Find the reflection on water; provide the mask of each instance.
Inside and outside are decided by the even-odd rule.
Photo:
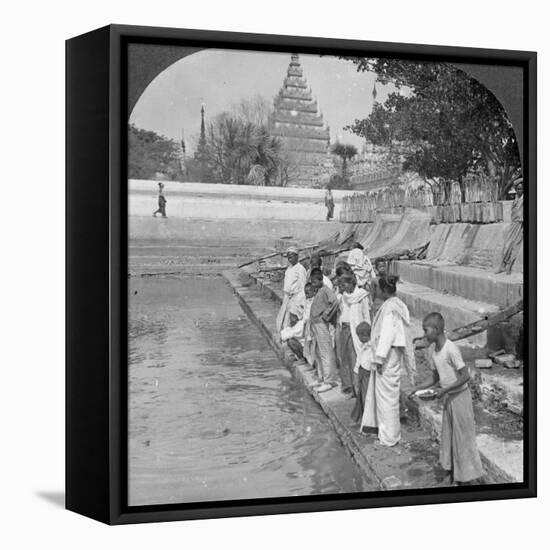
[[[299,387],[240,308],[230,290],[220,278],[182,278],[129,279],[130,316],[129,339],[129,505],[172,503],[361,491],[367,488],[357,468],[343,449],[324,415],[306,391]]]

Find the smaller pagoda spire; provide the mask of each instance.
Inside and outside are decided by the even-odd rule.
[[[185,141],[184,130],[182,127],[182,138],[180,142],[179,158],[181,171],[182,175],[185,181],[186,171],[186,148]]]
[[[201,115],[200,136],[198,142],[196,151],[195,156],[198,160],[204,159],[205,155],[206,147],[207,143],[206,141],[205,120],[204,115],[205,117],[205,113],[204,102],[201,106]]]
[[[205,126],[204,115],[205,111],[204,106],[204,102],[201,106],[201,120],[200,139],[201,141],[205,140]]]

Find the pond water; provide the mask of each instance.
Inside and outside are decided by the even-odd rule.
[[[203,501],[351,492],[369,490],[358,468],[341,445],[326,417],[308,393],[292,377],[242,310],[227,284],[219,277],[194,277],[168,278],[129,278],[129,505],[199,502]]]

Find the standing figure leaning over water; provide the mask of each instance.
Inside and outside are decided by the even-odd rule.
[[[163,218],[166,218],[166,199],[164,195],[164,185],[161,181],[158,184],[158,209],[153,213],[153,217],[157,217],[156,216],[159,212]]]

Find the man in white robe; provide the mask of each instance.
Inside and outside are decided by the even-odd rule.
[[[347,258],[347,262],[350,266],[357,280],[357,286],[368,289],[374,276],[374,272],[373,267],[369,259],[364,252],[362,245],[356,241],[353,248],[350,252]]]
[[[395,278],[389,277],[380,279],[380,285],[386,299],[374,317],[372,329],[371,340],[374,358],[373,362],[376,369],[370,377],[361,427],[371,427],[378,428],[378,436],[380,444],[386,446],[394,446],[401,440],[399,407],[400,383],[402,369],[408,372],[413,384],[416,370],[410,327],[410,315],[407,307],[400,299],[395,296]]]
[[[290,313],[296,315],[298,319],[302,319],[305,305],[305,294],[304,289],[307,281],[306,270],[302,264],[298,262],[298,250],[294,247],[290,247],[286,253],[289,264],[285,272],[284,279],[284,296],[282,305],[277,318],[277,325],[278,333],[289,325],[289,317]]]
[[[357,287],[355,278],[352,274],[343,275],[338,280],[342,293],[340,297],[340,314],[338,320],[336,335],[336,350],[342,383],[342,393],[355,395],[355,388],[354,373],[357,374],[356,366],[357,354],[362,348],[362,344],[356,332],[357,326],[364,322],[371,324],[369,293],[364,289]]]

